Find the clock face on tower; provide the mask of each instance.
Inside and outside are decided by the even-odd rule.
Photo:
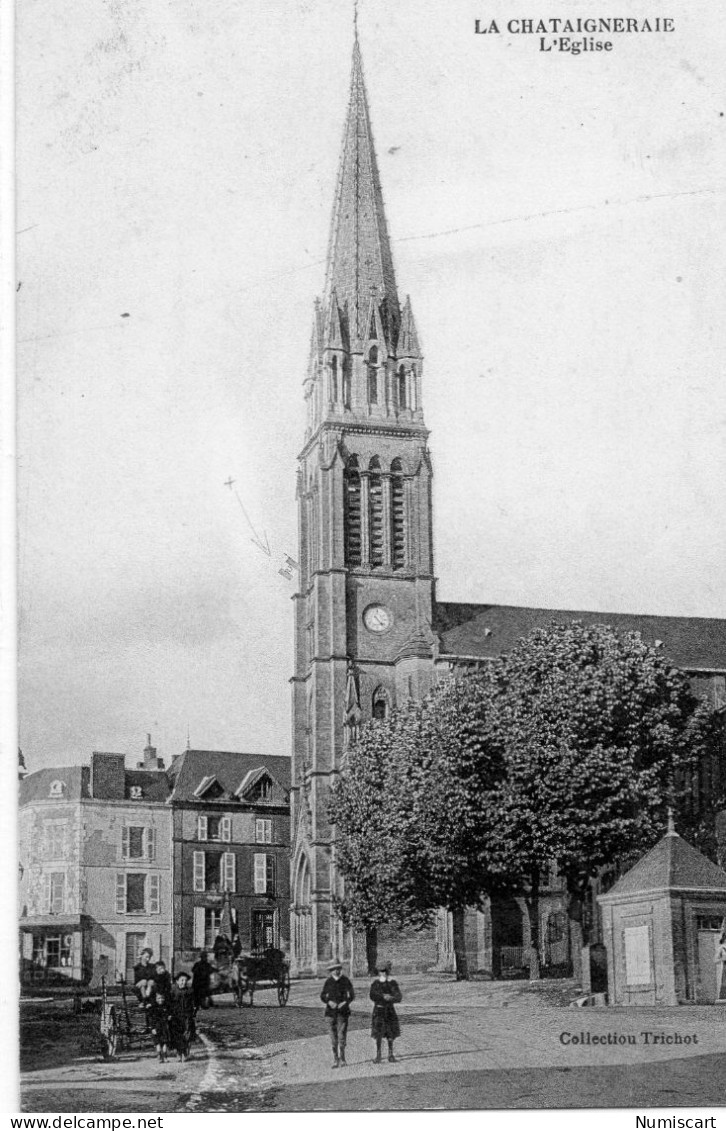
[[[391,613],[385,606],[378,604],[372,604],[365,609],[363,615],[363,621],[366,628],[371,632],[380,633],[386,632],[391,626],[393,622],[393,618]]]

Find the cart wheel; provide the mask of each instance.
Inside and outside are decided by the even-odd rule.
[[[289,968],[286,967],[282,972],[279,979],[277,988],[278,1002],[281,1007],[286,1005],[290,994],[290,979]]]
[[[116,1055],[120,1045],[119,1032],[116,1022],[115,1013],[112,1009],[106,1021],[101,1037],[101,1050],[104,1060],[113,1059]]]

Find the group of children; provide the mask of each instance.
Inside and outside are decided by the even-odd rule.
[[[381,1064],[382,1041],[387,1040],[389,1062],[395,1062],[394,1042],[400,1035],[400,1026],[395,1007],[402,999],[402,993],[396,981],[390,977],[391,963],[379,963],[375,969],[376,976],[370,988],[369,996],[373,1004],[371,1023],[371,1035],[376,1043],[376,1055],[373,1063]],[[328,966],[329,976],[324,985],[320,997],[326,1007],[325,1014],[331,1038],[333,1057],[333,1069],[346,1066],[347,1031],[351,1012],[350,1007],[355,998],[354,988],[349,978],[342,973],[342,963],[336,959]]]
[[[162,960],[153,964],[151,950],[146,948],[141,952],[139,964],[134,969],[134,988],[136,995],[146,1012],[147,1026],[153,1035],[156,1051],[161,1062],[165,1061],[170,1049],[175,1052],[178,1059],[183,1062],[188,1059],[191,1041],[196,1037],[195,1020],[195,1005],[188,972],[178,971],[173,981]]]

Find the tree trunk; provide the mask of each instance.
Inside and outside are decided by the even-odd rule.
[[[366,957],[369,976],[376,972],[377,959],[377,950],[378,944],[377,931],[377,927],[367,927],[365,932],[366,940]]]
[[[453,941],[455,958],[456,974],[456,980],[469,980],[468,962],[466,952],[465,927],[465,908],[457,908],[452,910]]]
[[[540,976],[539,931],[539,910],[540,878],[538,870],[532,874],[530,884],[530,892],[527,901],[529,916],[529,931],[530,935],[529,946],[529,980],[538,980]]]

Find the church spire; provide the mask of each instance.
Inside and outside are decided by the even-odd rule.
[[[349,102],[332,218],[326,277],[326,297],[335,291],[342,315],[347,315],[347,328],[352,348],[367,338],[367,324],[372,296],[378,305],[389,351],[395,350],[400,320],[400,310],[366,94],[356,24]]]

